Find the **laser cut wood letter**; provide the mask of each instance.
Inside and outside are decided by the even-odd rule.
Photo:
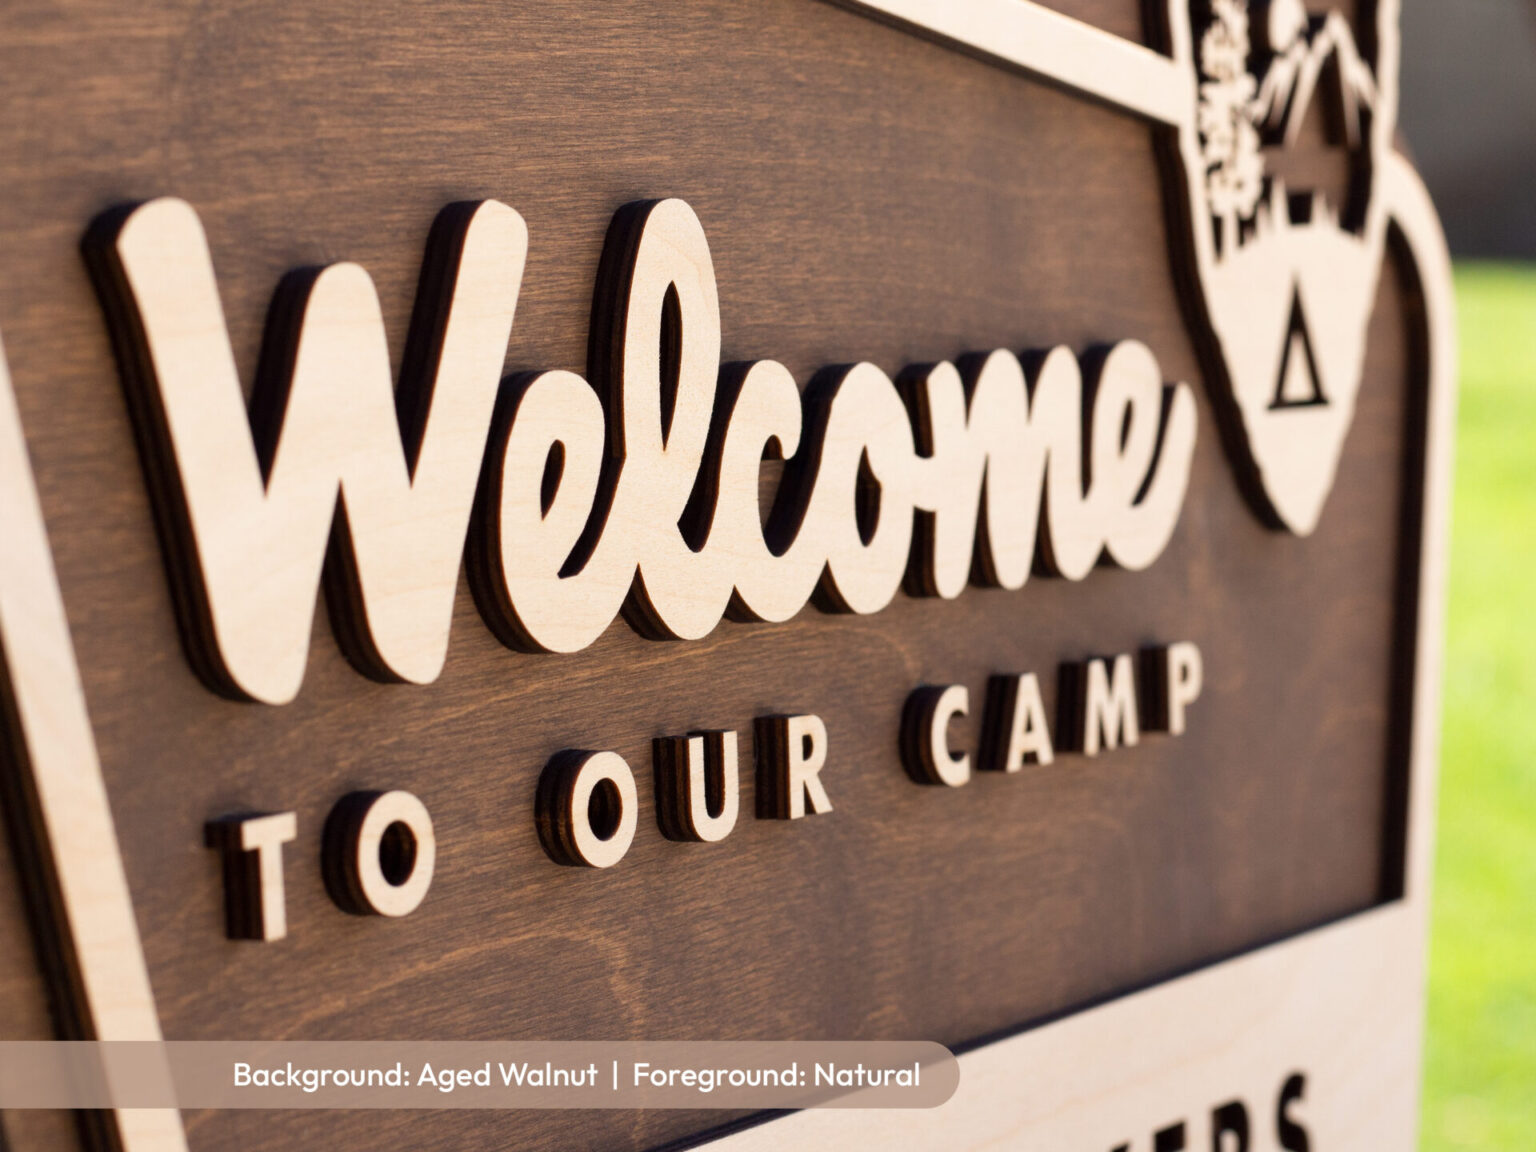
[[[1032,673],[1019,676],[996,676],[989,679],[980,767],[984,770],[1012,773],[1020,771],[1027,764],[1050,765],[1054,759],[1054,751],[1037,677]]]
[[[326,888],[339,908],[355,915],[406,916],[423,902],[434,876],[436,851],[435,836],[429,813],[418,797],[404,791],[351,793],[339,801],[328,818],[323,834],[322,863]]]
[[[637,827],[638,798],[633,774],[624,759],[615,752],[565,751],[550,759],[541,776],[536,796],[536,822],[545,851],[557,864],[604,869],[618,863],[630,849]]]
[[[204,831],[207,845],[222,851],[227,931],[228,938],[273,941],[287,936],[286,907],[282,845],[296,839],[296,813],[291,812],[227,817],[207,823]]]
[[[528,238],[521,216],[496,200],[450,207],[440,216],[429,245],[397,398],[375,289],[363,268],[346,262],[287,279],[276,297],[264,362],[269,371],[247,417],[205,232],[192,206],[165,197],[99,223],[87,245],[119,353],[124,379],[147,452],[146,465],[193,663],[214,688],[233,696],[280,704],[293,699],[304,675],[321,566],[338,641],[357,667],[377,679],[428,683],[443,665],[467,523],[522,276]]]
[[[1096,658],[1062,666],[1062,716],[1072,749],[1090,757],[1125,746],[1130,747],[1139,743],[1140,731],[1133,660],[1128,654],[1109,658]]]
[[[655,740],[654,745],[657,819],[664,836],[674,841],[719,842],[735,827],[739,806],[738,736],[735,731],[712,731]]]
[[[832,811],[832,805],[819,775],[826,762],[828,744],[826,726],[817,715],[801,715],[762,717],[754,723],[758,775],[757,814],[759,818],[789,820],[801,819],[808,814],[824,814]]]

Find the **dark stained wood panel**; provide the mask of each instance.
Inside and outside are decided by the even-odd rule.
[[[1384,278],[1357,418],[1322,526],[1308,541],[1267,531],[1240,498],[1202,391],[1200,443],[1180,530],[1150,572],[1097,571],[1079,586],[1037,578],[1017,593],[970,589],[955,603],[899,599],[870,619],[803,614],[784,626],[725,625],[701,643],[650,643],[618,624],[580,656],[515,655],[494,641],[461,587],[447,669],[432,687],[379,686],[348,667],[321,616],[301,697],[283,708],[226,702],[195,679],[182,650],[116,367],[77,245],[92,217],[117,203],[170,193],[193,202],[208,229],[235,347],[249,381],[272,288],[290,268],[350,258],[374,275],[398,360],[429,224],[449,201],[496,196],[524,214],[532,239],[507,368],[584,368],[592,286],[608,219],[630,199],[682,196],[707,228],[721,293],[725,359],[778,358],[803,382],[821,365],[868,358],[887,370],[976,350],[1144,340],[1172,379],[1201,380],[1175,292],[1152,134],[1143,124],[818,0],[422,5],[220,2],[200,5],[12,4],[0,18],[0,317],[166,1034],[169,1038],[927,1038],[960,1045],[1372,906],[1381,889],[1408,356],[1401,287]],[[1182,638],[1202,647],[1207,683],[1185,736],[948,790],[915,787],[897,757],[902,702],[918,683],[967,683],[978,705],[989,673],[1036,671],[1054,708],[1057,663]],[[746,817],[722,845],[670,843],[656,831],[649,778],[651,739],[703,728],[737,728],[747,753],[753,716],[816,711],[829,726],[832,814],[787,825]],[[244,1113],[188,1116],[192,1147],[646,1148],[719,1122],[712,1114]],[[438,877],[422,909],[402,921],[344,916],[326,898],[319,867],[319,832],[332,803],[350,790],[409,788],[433,811]],[[602,873],[556,867],[541,851],[531,812],[539,769],[567,746],[618,750],[640,779],[640,833],[622,865]],[[287,852],[289,939],[271,946],[225,941],[218,856],[202,847],[202,822],[235,810],[296,809],[300,836]],[[1135,0],[1085,0],[1062,9],[1128,36],[1140,25]],[[8,1023],[37,995],[5,953],[0,985]]]
[[[11,829],[0,820],[0,1040],[50,1040],[55,1036],[48,990],[33,943],[18,862],[11,850]],[[71,1152],[80,1147],[73,1115],[69,1113],[28,1109],[0,1112],[0,1150],[45,1148]]]

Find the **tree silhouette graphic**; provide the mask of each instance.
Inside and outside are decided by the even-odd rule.
[[[1374,76],[1360,54],[1348,21],[1337,11],[1320,18],[1310,18],[1300,0],[1276,0],[1266,7],[1260,52],[1255,52],[1248,0],[1211,0],[1210,19],[1201,39],[1198,125],[1209,203],[1219,251],[1226,254],[1266,231],[1263,211],[1276,198],[1266,195],[1273,178],[1267,175],[1263,151],[1266,140],[1292,145],[1327,75],[1333,80],[1333,95],[1345,146],[1354,151],[1365,144],[1365,119],[1378,102]],[[1338,220],[1338,205],[1327,212],[1314,212],[1309,202],[1295,224]],[[1268,57],[1261,77],[1252,70],[1258,56]]]

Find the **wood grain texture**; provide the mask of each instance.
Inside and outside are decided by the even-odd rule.
[[[0,820],[0,1004],[3,1008],[4,1040],[47,1040],[55,1037],[56,1024],[50,1013],[48,990],[37,957],[23,896],[23,877],[13,856],[5,823]],[[76,1152],[81,1146],[74,1113],[37,1110],[16,1110],[0,1113],[0,1145],[8,1150],[41,1149]]]
[[[485,628],[461,579],[443,676],[431,686],[381,685],[359,676],[318,623],[301,694],[282,709],[216,699],[185,660],[116,366],[77,244],[91,218],[118,202],[175,194],[195,206],[208,233],[241,378],[251,380],[271,290],[291,268],[354,259],[377,285],[392,358],[399,362],[427,231],[444,204],[496,197],[528,221],[529,253],[506,369],[585,368],[592,287],[609,218],[624,202],[685,197],[709,231],[727,360],[779,358],[803,385],[822,366],[864,357],[888,371],[980,350],[1143,340],[1171,379],[1202,379],[1177,302],[1152,134],[1137,122],[816,0],[520,6],[223,3],[11,5],[0,19],[0,93],[17,113],[0,126],[0,317],[167,1037],[925,1037],[957,1045],[1368,907],[1381,892],[1408,350],[1401,287],[1388,277],[1377,294],[1363,384],[1333,494],[1311,540],[1268,532],[1242,502],[1200,389],[1200,437],[1182,520],[1165,554],[1145,573],[1097,569],[1081,584],[1036,579],[1020,592],[972,589],[955,601],[905,598],[867,619],[803,613],[784,625],[721,628],[699,643],[652,643],[615,624],[588,650],[568,657],[510,653]],[[975,777],[965,789],[914,788],[898,759],[901,705],[917,684],[965,684],[979,701],[989,676],[1038,672],[1051,716],[1057,663],[1179,638],[1200,645],[1207,683],[1180,739],[1148,734],[1136,748]],[[739,731],[745,766],[754,716],[802,711],[827,721],[829,813],[798,822],[743,819],[720,846],[672,843],[658,833],[646,771],[654,738],[706,729]],[[719,1123],[716,1114],[189,1114],[193,1148],[315,1146],[646,1148]],[[342,794],[401,788],[430,808],[439,847],[431,896],[408,918],[346,917],[325,896],[318,831]],[[613,749],[640,776],[638,834],[622,863],[604,870],[558,868],[543,853],[533,819],[537,779],[550,756],[568,747]],[[203,822],[228,812],[292,809],[301,833],[287,853],[289,938],[259,949],[224,940],[220,863],[201,843]],[[1062,10],[1127,35],[1140,28],[1135,0],[1083,0]]]
[[[711,1145],[720,1152],[799,1146],[869,1146],[943,1150],[998,1147],[1101,1148],[1223,1147],[1222,1131],[1247,1127],[1256,1147],[1324,1147],[1342,1152],[1407,1151],[1417,1146],[1417,1100],[1424,1027],[1423,996],[1433,855],[1448,528],[1456,402],[1456,335],[1449,252],[1426,190],[1405,159],[1394,157],[1388,165],[1393,270],[1413,300],[1410,421],[1416,446],[1405,461],[1413,497],[1404,504],[1414,526],[1405,533],[1402,564],[1414,609],[1400,635],[1405,657],[1399,689],[1413,704],[1412,721],[1399,732],[1408,768],[1393,789],[1409,815],[1396,898],[1383,907],[1012,1037],[994,1040],[961,1056],[961,1090],[942,1107],[910,1118],[802,1112],[779,1123],[754,1126]]]

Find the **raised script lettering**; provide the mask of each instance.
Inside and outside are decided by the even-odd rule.
[[[1035,569],[1078,581],[1103,561],[1141,570],[1166,548],[1183,504],[1196,435],[1196,403],[1187,384],[1165,385],[1152,352],[1131,340],[1078,357],[1063,347],[1022,358],[1004,349],[906,370],[898,383],[871,362],[822,371],[802,394],[787,369],[771,360],[721,366],[720,308],[708,242],[692,208],[676,199],[627,205],[613,220],[598,277],[590,338],[591,382],[565,369],[513,376],[491,407],[527,251],[521,217],[493,200],[446,214],[432,257],[442,287],[420,299],[396,420],[388,395],[388,358],[373,285],[357,265],[334,265],[308,278],[290,324],[273,326],[287,372],[254,438],[247,424],[206,241],[194,210],[179,200],[152,201],[105,229],[94,260],[140,420],[194,662],[220,690],[278,704],[294,697],[302,677],[322,560],[341,643],[361,670],[381,678],[427,683],[441,671],[475,464],[485,459],[468,543],[471,586],[488,625],[509,647],[568,653],[590,646],[621,612],[638,632],[657,639],[700,639],[724,619],[782,622],[813,600],[825,612],[878,613],[899,591],[953,599],[970,581],[1018,589]],[[770,515],[758,508],[759,472],[767,454],[788,460]]]
[[[1080,360],[1063,347],[1033,358],[1030,370],[1005,350],[907,371],[901,388],[870,362],[829,370],[813,379],[803,399],[789,371],[773,360],[716,367],[721,335],[713,269],[702,226],[685,202],[672,200],[627,207],[611,229],[593,333],[597,388],[569,371],[545,372],[511,382],[491,442],[470,575],[484,614],[505,643],[532,650],[571,652],[593,643],[619,612],[648,637],[690,639],[706,636],[725,615],[759,621],[787,620],[812,600],[823,610],[869,614],[884,609],[904,583],[918,595],[957,597],[971,577],[1009,589],[1023,586],[1038,555],[1047,572],[1080,581],[1103,559],[1134,570],[1149,566],[1167,545],[1183,505],[1196,433],[1195,403],[1188,385],[1165,386],[1154,356],[1140,343],[1124,342]],[[758,502],[759,471],[765,452],[790,459],[765,530]]]

